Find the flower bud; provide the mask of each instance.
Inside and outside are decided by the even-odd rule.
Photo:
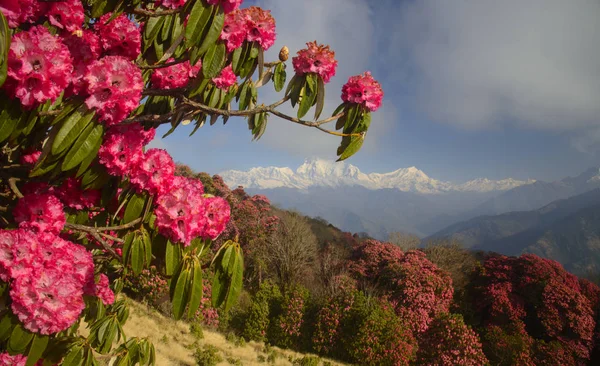
[[[289,56],[289,50],[287,46],[283,46],[280,51],[279,54],[279,60],[283,62],[287,61]]]

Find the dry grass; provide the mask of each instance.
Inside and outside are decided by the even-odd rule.
[[[203,329],[203,339],[198,339],[190,332],[189,324],[182,321],[176,321],[166,317],[143,304],[127,299],[130,310],[130,316],[124,327],[124,331],[129,338],[133,336],[142,338],[146,337],[153,342],[156,349],[156,364],[160,366],[172,366],[195,365],[193,354],[197,348],[207,344],[217,347],[224,361],[217,366],[231,365],[226,359],[238,360],[241,365],[247,366],[271,364],[281,366],[293,364],[288,359],[303,358],[306,354],[281,349],[277,347],[270,347],[270,352],[278,355],[274,362],[260,361],[258,359],[267,360],[269,355],[265,351],[265,344],[256,342],[248,342],[243,346],[239,346],[227,341],[225,336],[217,332]],[[327,360],[333,365],[344,365],[338,362]]]

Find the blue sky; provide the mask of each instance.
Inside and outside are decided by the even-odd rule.
[[[384,172],[414,165],[433,178],[461,182],[478,177],[552,180],[579,173],[600,163],[600,52],[597,36],[600,32],[600,3],[593,1],[527,0],[400,1],[396,0],[246,0],[243,6],[256,5],[271,10],[277,22],[278,41],[268,54],[273,60],[282,45],[288,46],[292,55],[308,41],[330,44],[339,61],[337,74],[327,86],[326,111],[330,113],[340,102],[340,88],[348,77],[370,69],[386,91],[383,107],[374,114],[370,130],[362,150],[347,161],[365,172]],[[253,143],[244,119],[230,119],[226,125],[205,126],[190,138],[191,126],[181,127],[166,139],[153,142],[153,146],[166,148],[176,160],[187,164],[196,170],[214,173],[230,169],[246,170],[256,166],[288,166],[294,169],[309,157],[334,159],[339,138],[271,117],[265,136]],[[259,90],[259,100],[266,103],[280,99],[270,84]],[[288,60],[288,75],[294,72]]]

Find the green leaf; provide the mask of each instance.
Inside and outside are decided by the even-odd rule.
[[[27,355],[27,361],[26,366],[34,366],[36,363],[42,356],[48,345],[49,337],[40,334],[36,334],[30,347],[29,351]]]
[[[261,46],[260,48],[259,46],[258,51],[257,59],[259,74],[259,78],[263,76],[264,66],[264,52]]]
[[[227,270],[234,251],[234,245],[230,245],[224,250],[222,259],[220,261],[220,265],[223,269]]]
[[[144,264],[144,250],[145,246],[142,239],[141,235],[136,235],[132,243],[131,248],[131,259],[130,263],[133,271],[135,275],[139,275],[142,272]]]
[[[23,353],[26,349],[29,344],[32,340],[34,336],[34,334],[24,329],[21,324],[17,324],[13,329],[10,338],[8,342],[8,349],[13,352],[18,353]]]
[[[225,43],[219,42],[210,47],[205,54],[202,61],[202,70],[204,78],[213,78],[217,77],[225,64],[226,48]]]
[[[212,292],[211,295],[212,307],[216,308],[220,307],[224,301],[226,296],[226,284],[227,278],[224,272],[220,266],[215,271],[211,288]]]
[[[208,106],[214,108],[218,108],[219,106],[219,100],[220,102],[222,92],[220,88],[215,87],[210,97],[208,104]]]
[[[102,142],[102,138],[104,129],[102,124],[96,124],[90,132],[86,136],[85,132],[79,137],[67,154],[61,166],[62,171],[67,171],[76,167],[80,163],[90,156],[90,154],[97,154],[99,148]]]
[[[189,290],[190,298],[188,310],[188,318],[192,319],[199,307],[202,299],[203,293],[203,286],[202,271],[201,264],[198,258],[194,258],[193,264],[192,275],[192,279],[190,283],[190,288]]]
[[[245,48],[245,44],[235,49],[232,54],[232,68],[234,72],[234,73],[238,74],[240,65],[243,64],[243,59],[241,58],[244,52],[243,52]]]
[[[153,43],[160,31],[162,27],[165,22],[165,17],[149,17],[145,24],[144,28],[143,37],[143,52],[145,52]]]
[[[285,86],[286,76],[285,64],[282,62],[275,67],[274,75],[273,73],[273,79],[275,90],[279,93],[283,88]]]
[[[2,109],[0,115],[0,142],[2,142],[9,138],[17,126],[18,123],[22,114],[21,110],[18,103],[11,102],[8,98],[1,94],[0,98],[5,100],[1,102],[2,104]]]
[[[76,140],[91,123],[94,113],[93,111],[89,111],[86,107],[82,106],[75,111],[63,122],[54,139],[51,151],[53,155],[58,155],[73,145]]]
[[[298,118],[302,118],[310,109],[314,103],[316,96],[316,92],[306,87],[302,89],[300,94],[301,98],[297,114]],[[307,77],[307,83],[305,84],[310,84],[308,81],[309,80]]]
[[[236,302],[240,294],[242,289],[243,277],[243,267],[244,269],[243,258],[241,248],[237,244],[235,254],[235,258],[236,258],[230,284],[228,289],[227,298],[225,302],[225,310],[227,313]]]
[[[352,133],[352,132],[356,128],[354,128],[357,121],[357,119],[360,115],[360,106],[356,105],[352,105],[346,110],[347,116],[347,117],[345,121],[343,132],[346,133]]]
[[[162,41],[168,41],[170,36],[172,32],[171,28],[173,27],[176,17],[177,19],[178,14],[171,14],[163,17],[164,19],[164,24],[163,24],[161,32],[160,37]]]
[[[148,267],[150,266],[152,259],[152,242],[149,232],[144,229],[142,229],[142,243],[144,244],[145,262],[145,266]]]
[[[5,313],[0,321],[0,341],[5,341],[9,337],[12,332],[13,328],[17,323],[17,322],[13,316],[8,313]]]
[[[318,78],[317,76],[317,90],[315,116],[315,120],[318,120],[322,112],[324,107],[325,95],[325,88],[323,79],[319,76]]]
[[[220,6],[214,6],[215,10],[210,27],[207,33],[203,36],[203,41],[198,51],[199,54],[202,55],[216,42],[220,35],[222,31],[224,25],[225,15]]]
[[[166,271],[166,275],[169,276],[173,275],[175,271],[179,266],[182,258],[182,253],[180,244],[174,244],[169,240],[166,245],[165,262]]]
[[[205,29],[209,23],[210,18],[212,13],[213,7],[207,7],[204,5],[204,1],[196,0],[189,16],[187,24],[185,28],[185,38],[186,40],[185,44],[187,48],[194,46],[198,44]]]
[[[147,198],[145,194],[135,194],[130,197],[125,210],[123,223],[128,223],[133,221],[136,219],[140,218],[143,212]]]
[[[130,232],[125,237],[123,246],[122,255],[123,262],[124,264],[129,263],[129,257],[131,252],[132,244],[134,240],[135,236],[135,232]]]
[[[337,161],[342,161],[350,157],[356,153],[361,147],[364,141],[364,136],[353,136],[351,137],[345,137],[342,139],[350,138],[350,141],[345,148],[343,148],[341,152],[338,148],[338,153],[339,157]],[[342,145],[341,147],[345,144],[343,139]]]
[[[74,345],[65,356],[63,360],[61,365],[66,366],[78,366],[82,364],[83,360],[84,351],[82,347],[79,345]]]
[[[240,110],[246,110],[248,106],[251,94],[248,93],[250,88],[250,83],[248,82],[243,84],[239,94],[239,105],[238,105]]]
[[[11,37],[7,21],[3,14],[0,11],[0,87],[3,85],[7,77],[8,51],[10,47]]]
[[[188,268],[183,268],[179,274],[179,276],[173,278],[171,286],[171,298],[173,315],[176,320],[180,320],[184,313],[185,308],[187,304],[189,297],[189,289],[188,282],[190,278],[190,272]]]

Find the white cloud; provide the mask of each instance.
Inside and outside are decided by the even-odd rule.
[[[523,127],[578,133],[581,129],[600,125],[600,48],[598,42],[600,31],[600,3],[596,1],[534,0],[468,0],[446,1],[427,0],[405,2],[396,10],[390,10],[391,1],[384,0],[375,13],[383,25],[376,31],[390,47],[383,60],[389,70],[394,70],[394,81],[403,83],[416,108],[434,120],[469,128],[489,127],[501,123],[513,123]]]
[[[373,56],[374,48],[373,42],[374,30],[373,18],[367,0],[260,0],[257,4],[265,9],[270,9],[277,22],[277,42],[267,54],[267,60],[276,60],[280,48],[284,45],[290,49],[290,58],[287,71],[288,79],[293,75],[291,60],[298,50],[304,48],[306,42],[315,40],[319,43],[329,44],[336,53],[338,64],[336,75],[326,87],[326,107],[323,115],[330,115],[341,102],[340,95],[342,86],[350,76],[366,71]],[[341,138],[325,134],[317,130],[297,125],[271,116],[267,130],[260,142],[305,157],[335,158],[335,153]],[[383,113],[378,111],[375,115],[367,140],[376,140],[386,128],[389,119],[382,119]],[[283,95],[274,92],[270,84],[259,90],[259,98],[264,104],[279,99]],[[279,109],[290,115],[296,115],[290,106]],[[387,116],[395,114],[393,106],[389,106]],[[313,113],[312,109],[304,118],[309,120]],[[365,144],[365,148],[376,145],[372,142]],[[333,129],[334,125],[326,127]]]

